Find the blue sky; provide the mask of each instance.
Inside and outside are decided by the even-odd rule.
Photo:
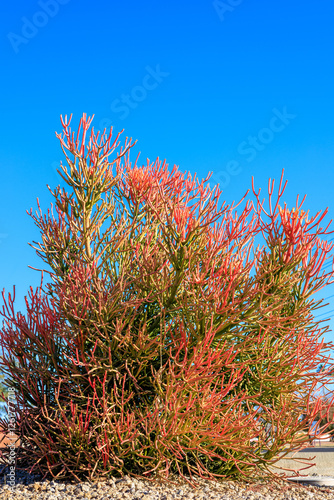
[[[279,181],[283,167],[288,184],[284,199],[290,207],[294,206],[297,194],[307,196],[304,206],[312,214],[329,207],[328,221],[334,217],[333,191],[334,171],[333,131],[334,127],[333,2],[324,0],[319,5],[310,1],[275,1],[253,0],[140,2],[132,0],[125,2],[63,0],[19,1],[1,3],[1,65],[3,69],[1,84],[0,160],[1,164],[0,229],[0,288],[9,292],[16,286],[16,311],[25,311],[24,298],[30,286],[37,287],[40,282],[40,273],[29,268],[45,266],[27,242],[40,241],[40,233],[25,210],[37,210],[37,196],[45,213],[53,200],[46,185],[54,189],[60,181],[55,168],[64,157],[54,131],[61,132],[60,114],[73,114],[72,124],[76,127],[83,112],[95,114],[94,129],[113,125],[115,133],[124,128],[124,135],[139,140],[132,152],[133,160],[141,150],[141,160],[160,158],[203,179],[213,170],[210,187],[218,183],[223,190],[220,201],[238,201],[251,186],[251,177],[255,176],[255,185],[266,193],[269,177]],[[322,296],[331,297],[334,293],[333,285],[322,291]],[[329,304],[322,312],[334,310],[334,300],[330,297]],[[327,333],[325,339],[334,341],[334,333]]]

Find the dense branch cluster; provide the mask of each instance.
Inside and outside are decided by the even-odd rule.
[[[275,203],[273,199],[274,182],[269,181],[269,208],[267,210],[253,184],[254,202],[248,201],[238,215],[235,205],[218,207],[220,192],[205,185],[210,176],[200,182],[159,160],[139,167],[138,158],[133,166],[129,154],[134,144],[128,138],[119,149],[119,133],[112,142],[112,129],[95,135],[93,128],[87,139],[92,119],[83,115],[76,135],[70,127],[71,118],[62,119],[63,134],[57,134],[66,158],[67,166],[61,164],[59,174],[73,192],[58,187],[52,192],[56,204],[43,216],[38,200],[38,211],[29,213],[40,230],[42,242],[33,242],[37,253],[50,269],[42,271],[41,285],[26,298],[27,315],[14,314],[14,297],[3,293],[3,320],[0,343],[3,350],[2,370],[17,393],[17,421],[24,446],[21,458],[33,469],[57,478],[75,478],[128,474],[153,480],[153,472],[166,478],[172,471],[212,479],[272,476],[271,468],[282,452],[297,450],[307,439],[301,432],[320,414],[328,415],[334,396],[329,390],[326,404],[317,390],[333,379],[332,346],[321,338],[328,328],[315,321],[313,312],[322,305],[311,297],[333,281],[334,271],[321,271],[333,247],[325,238],[331,232],[319,226],[328,211],[310,218],[297,201],[294,210],[280,205],[286,184],[283,186],[283,173]],[[49,273],[51,280],[43,290],[43,272]],[[262,247],[255,247],[256,238],[262,238]],[[316,372],[320,362],[329,368]]]

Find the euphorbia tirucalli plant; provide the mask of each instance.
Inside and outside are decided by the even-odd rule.
[[[88,135],[92,119],[83,115],[76,135],[70,128],[70,120],[61,118],[64,134],[57,134],[68,164],[57,171],[71,190],[70,194],[59,186],[52,192],[56,205],[43,217],[42,211],[30,214],[41,231],[42,242],[34,244],[38,254],[49,267],[50,282],[43,288],[43,270],[40,288],[28,291],[26,316],[14,311],[15,294],[3,295],[3,323],[0,338],[3,355],[0,369],[9,376],[6,384],[16,391],[16,432],[22,440],[17,466],[57,478],[90,479],[127,475],[154,480],[159,476],[168,482],[170,473],[179,473],[195,487],[197,475],[209,479],[225,478],[251,481],[280,474],[273,467],[280,454],[299,449],[306,441],[299,436],[325,407],[317,389],[330,381],[333,365],[330,355],[333,345],[320,339],[329,327],[321,327],[312,314],[320,305],[311,296],[333,281],[334,271],[324,273],[321,266],[334,247],[324,240],[330,232],[319,225],[328,211],[310,218],[298,204],[291,210],[279,204],[286,186],[281,179],[276,202],[273,198],[274,183],[269,182],[269,206],[267,210],[253,186],[256,203],[248,201],[238,215],[235,205],[218,207],[220,188],[211,189],[202,182],[157,160],[140,167],[130,162],[131,139],[119,149],[119,135],[112,141],[112,131]],[[262,236],[263,247],[254,247],[257,236]],[[328,391],[326,405],[334,400],[332,391]],[[317,373],[320,362],[329,368]],[[8,429],[8,421],[2,420],[2,427]]]

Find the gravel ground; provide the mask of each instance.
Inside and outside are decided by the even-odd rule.
[[[15,486],[11,487],[4,483],[5,474],[9,473],[8,467],[1,472],[0,481],[0,500],[24,500],[28,499],[41,500],[72,500],[77,499],[86,500],[114,500],[118,499],[137,500],[176,500],[180,499],[217,500],[295,500],[313,499],[318,500],[334,500],[334,487],[326,487],[308,486],[281,481],[277,483],[258,483],[254,484],[220,481],[213,481],[197,479],[199,485],[195,490],[185,480],[176,475],[171,476],[172,481],[178,484],[174,485],[165,484],[160,480],[155,483],[128,477],[120,478],[114,478],[103,481],[97,481],[93,483],[85,482],[76,483],[41,480],[41,476],[33,475],[20,471],[16,471]]]

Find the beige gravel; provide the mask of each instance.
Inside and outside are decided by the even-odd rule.
[[[278,484],[242,484],[234,482],[214,482],[207,480],[198,479],[199,486],[195,490],[183,479],[175,475],[170,478],[178,484],[174,486],[160,482],[154,484],[148,481],[131,478],[127,476],[94,483],[83,482],[78,484],[60,483],[52,481],[35,482],[27,486],[17,484],[13,489],[6,485],[0,487],[0,500],[24,500],[28,499],[41,500],[64,500],[85,499],[108,500],[124,499],[131,500],[174,500],[178,499],[215,500],[300,500],[308,499],[321,500],[334,500],[334,488],[309,486],[287,483],[282,481]]]

